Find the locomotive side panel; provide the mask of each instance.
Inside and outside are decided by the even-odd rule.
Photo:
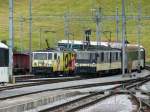
[[[108,52],[101,52],[99,53],[98,54],[97,61],[97,65],[96,69],[97,67],[97,72],[108,70],[110,70],[110,60],[109,62],[110,58],[110,53]]]
[[[111,64],[110,62],[111,66],[110,69],[114,70],[115,69],[121,69],[121,58],[120,53],[122,52],[118,51],[114,51],[116,52],[111,52]]]

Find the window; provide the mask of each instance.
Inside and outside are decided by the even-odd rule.
[[[104,53],[102,51],[101,56],[101,62],[105,61],[104,60]]]
[[[57,53],[54,53],[54,60],[57,60]]]
[[[112,52],[110,52],[110,58],[109,56],[110,60],[110,63],[112,63]]]
[[[39,60],[47,60],[47,53],[34,53],[34,59]]]
[[[115,55],[116,55],[114,51],[112,54],[112,62],[115,62]]]
[[[8,56],[9,52],[8,54],[8,49],[4,49],[0,48],[0,67],[4,67],[8,66],[9,62],[9,56],[8,58],[9,54]]]
[[[52,53],[48,53],[48,60],[51,60],[52,58]]]

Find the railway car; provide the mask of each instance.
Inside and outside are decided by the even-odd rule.
[[[13,63],[13,73],[14,75],[23,74],[21,75],[29,73],[29,53],[21,52],[14,52],[13,57],[14,62]]]
[[[76,51],[77,56],[76,65],[76,74],[80,74],[82,76],[95,77],[103,75],[109,73],[116,73],[120,71],[121,65],[121,51],[117,49],[104,49],[106,50],[102,49],[100,50],[94,49],[96,50],[80,50]]]
[[[4,44],[0,42],[0,83],[4,83],[9,81],[8,67],[9,63],[9,55],[8,46],[7,46]]]
[[[43,74],[45,77],[47,73],[47,76],[57,77],[55,76],[69,76],[67,75],[72,74],[74,73],[75,65],[76,55],[75,53],[71,51],[55,50],[49,50],[47,51],[41,51],[33,52],[32,55],[33,55],[32,60],[32,70],[33,74]]]
[[[143,46],[140,46],[140,49],[137,44],[127,44],[125,49],[126,53],[125,60],[126,64],[125,62],[126,71],[130,72],[134,71],[138,71],[138,66],[140,66],[140,69],[144,69],[145,65],[145,50]],[[122,44],[120,43],[111,43],[111,47],[113,48],[117,48],[121,50],[122,48]],[[139,58],[140,57],[138,60],[138,56],[139,55],[140,55]],[[138,49],[140,53],[138,54],[138,53]]]
[[[145,50],[141,45],[140,50],[140,59],[138,59],[138,54],[139,56],[138,51],[138,47],[137,46],[129,45],[126,47],[126,51],[127,55],[126,57],[127,63],[126,64],[128,72],[131,72],[137,70],[135,71],[141,72],[139,71],[138,70],[138,66],[140,66],[140,69],[144,69],[145,65]]]

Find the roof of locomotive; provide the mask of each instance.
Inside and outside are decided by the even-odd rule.
[[[72,50],[66,49],[56,48],[54,49],[49,49],[41,50],[33,51],[33,53],[36,52],[42,53],[43,52],[74,52]]]
[[[1,42],[0,43],[0,48],[8,49],[8,46]]]
[[[86,41],[76,40],[68,40],[70,41],[66,40],[61,40],[57,42],[59,43],[57,44],[69,44],[67,43],[71,44],[84,45],[86,44]],[[109,43],[107,42],[98,42],[98,43],[95,41],[90,41],[90,44],[93,45],[98,45],[96,44],[101,45],[107,46],[106,45]]]
[[[89,47],[86,49],[78,49],[74,51],[120,51],[120,49],[112,48],[109,46],[108,47],[104,46],[99,46],[98,48],[94,47]]]
[[[111,48],[121,49],[122,47],[122,43],[118,42],[102,42],[90,41],[90,45],[96,46],[97,45],[108,47],[111,46]],[[59,44],[68,44],[69,41],[69,44],[83,45],[85,45],[85,41],[77,40],[68,40],[70,41],[66,40],[62,40],[57,43]],[[138,47],[138,45],[136,44],[126,44],[128,49],[133,49],[136,50],[134,49]],[[144,47],[140,45],[140,48],[143,49],[144,49]]]

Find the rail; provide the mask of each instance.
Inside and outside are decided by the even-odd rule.
[[[102,91],[94,93],[91,93],[91,94],[81,98],[68,102],[63,104],[57,105],[53,107],[42,110],[39,112],[54,112],[58,111],[73,112],[84,108],[90,106],[107,98],[114,95],[115,94],[120,93],[124,93],[128,94],[127,93],[133,96],[136,100],[138,103],[139,109],[138,109],[139,111],[141,107],[140,104],[141,106],[139,99],[134,95],[133,94],[133,93],[128,91],[127,89],[129,89],[133,88],[137,86],[136,84],[140,85],[141,84],[145,83],[149,80],[145,79],[143,79],[147,81],[140,80],[138,84],[137,82],[139,81],[135,81],[133,82],[131,81],[125,84],[120,85],[115,87],[108,90],[107,91],[111,92],[106,95],[102,95]],[[125,88],[125,91],[120,92],[120,88],[121,89],[124,88]],[[115,91],[119,90],[118,92]],[[130,85],[133,84],[133,86]],[[104,89],[103,93],[105,91]]]
[[[42,92],[51,91],[63,89],[74,89],[81,88],[79,89],[83,88],[96,87],[97,86],[108,85],[112,84],[112,82],[108,82],[106,83],[98,83],[90,84],[82,85],[70,86],[57,88],[51,89],[40,90],[38,91],[26,93],[18,94],[2,97],[0,97],[0,100],[6,100],[7,99],[19,97],[32,94],[36,94]],[[122,84],[118,87],[123,88],[126,86],[128,86],[126,85],[131,86],[129,85],[128,84],[132,83],[130,84],[135,83],[137,83],[135,82],[146,80],[150,80],[150,75],[147,76],[142,78],[128,80],[124,81],[120,81],[120,84]],[[113,89],[115,89],[114,87]],[[116,85],[116,82],[115,83]]]

